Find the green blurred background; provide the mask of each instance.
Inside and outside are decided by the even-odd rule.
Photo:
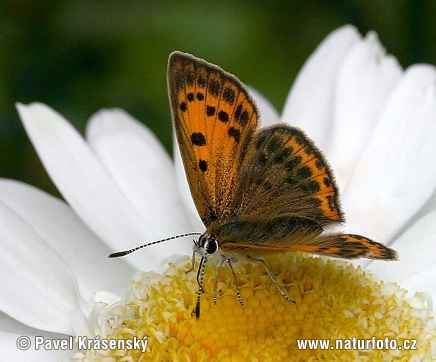
[[[18,179],[53,193],[57,193],[37,157],[20,123],[14,105],[17,101],[25,103],[36,101],[45,102],[61,113],[83,133],[87,118],[101,108],[120,107],[149,126],[170,150],[171,126],[166,87],[166,66],[168,54],[174,50],[186,51],[220,65],[263,93],[281,111],[291,84],[305,60],[325,36],[337,27],[349,23],[355,25],[363,34],[372,29],[377,31],[382,42],[389,52],[397,56],[403,68],[418,62],[436,64],[436,0],[370,0],[364,1],[350,0],[266,1],[262,0],[242,1],[91,1],[7,0],[0,4],[0,177]]]

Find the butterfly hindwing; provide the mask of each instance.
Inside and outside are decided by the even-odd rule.
[[[360,258],[364,258],[388,260],[397,260],[398,258],[396,251],[360,235],[346,234],[330,234],[320,235],[309,230],[302,230],[278,241],[256,242],[239,240],[236,242],[224,242],[221,247],[224,251],[231,252],[239,252],[243,251],[250,256],[264,255],[270,253],[297,251],[347,259]]]
[[[229,208],[233,198],[236,179],[248,146],[251,141],[257,126],[258,116],[258,111],[242,83],[235,77],[227,73],[220,68],[188,54],[175,52],[170,55],[168,69],[168,82],[169,94],[175,130],[191,192],[201,218],[206,226],[213,221],[225,219],[229,213]]]
[[[340,208],[338,191],[332,172],[323,155],[313,143],[301,130],[287,125],[279,125],[264,129],[256,133],[243,164],[233,207],[235,211],[231,219],[219,224],[213,225],[211,231],[221,242],[220,248],[225,252],[242,252],[251,256],[257,256],[277,252],[298,251],[347,259],[358,258],[393,260],[397,259],[397,252],[381,244],[359,235],[335,233],[323,234],[324,228],[345,221]]]
[[[242,167],[240,181],[236,194],[234,208],[235,212],[233,216],[244,220],[261,219],[266,215],[270,218],[285,216],[290,217],[298,217],[311,220],[323,227],[332,223],[344,221],[340,207],[337,187],[332,172],[323,155],[308,137],[299,129],[284,124],[263,129],[256,133],[254,140],[249,149],[249,153]]]

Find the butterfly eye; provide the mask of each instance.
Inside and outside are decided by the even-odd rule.
[[[209,236],[206,241],[204,245],[204,248],[206,252],[210,255],[215,253],[218,249],[218,243],[216,239],[212,236]]]

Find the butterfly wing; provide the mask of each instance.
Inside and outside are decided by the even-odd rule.
[[[218,67],[187,54],[175,52],[170,55],[168,67],[168,80],[169,96],[175,130],[190,189],[196,206],[202,220],[207,227],[211,222],[225,220],[229,215],[234,195],[236,181],[248,147],[256,130],[258,118],[258,112],[254,103],[248,94],[244,86],[237,78]]]
[[[311,220],[323,228],[330,224],[344,221],[343,215],[340,209],[338,191],[331,169],[321,152],[307,136],[299,129],[284,124],[263,129],[256,133],[254,140],[251,144],[241,172],[240,182],[238,183],[232,208],[234,211],[233,218],[241,220],[261,220],[267,217],[271,219],[279,217],[296,217]]]
[[[289,233],[288,236],[279,240],[268,240],[268,242],[257,242],[250,240],[240,241],[242,240],[224,242],[221,246],[222,250],[226,252],[239,252],[243,251],[253,257],[258,254],[263,255],[270,253],[297,251],[305,252],[333,257],[346,258],[344,259],[363,258],[390,260],[398,260],[397,252],[381,244],[360,235],[346,234],[334,234],[320,235],[309,230],[300,230],[299,232]]]
[[[233,219],[215,226],[213,232],[221,242],[221,249],[226,252],[245,250],[247,254],[252,255],[257,253],[264,254],[270,252],[300,251],[343,258],[367,258],[393,260],[398,258],[395,251],[381,244],[359,235],[334,233],[322,234],[325,227],[345,221],[340,208],[338,190],[331,170],[323,155],[310,139],[299,129],[286,125],[280,125],[257,131],[241,170],[241,178],[236,192]]]

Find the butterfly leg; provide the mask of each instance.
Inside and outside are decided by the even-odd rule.
[[[238,285],[236,274],[233,267],[231,263],[231,259],[229,258],[226,259],[226,260],[228,263],[233,274],[234,280],[234,281],[236,288],[238,300],[241,306],[245,305],[244,304],[240,293],[239,283]]]
[[[222,266],[226,260],[226,257],[223,255],[221,255],[221,259],[217,265],[215,279],[216,281],[214,289],[214,295],[213,299],[215,306],[217,303],[218,285],[219,275],[219,271]]]
[[[275,286],[276,288],[285,300],[289,302],[296,303],[292,298],[291,298],[281,289],[272,273],[271,272],[268,268],[264,260],[262,259],[257,259],[250,256],[247,256],[251,259],[257,262],[262,264],[264,267],[271,280]]]
[[[195,249],[192,254],[191,267],[190,269],[185,272],[185,274],[187,274],[193,271],[194,270],[195,262],[195,252],[196,254]]]
[[[203,288],[204,274],[205,270],[205,266],[207,259],[208,255],[206,254],[204,255],[203,255],[200,261],[200,264],[197,273],[197,280],[199,287],[197,294],[197,299],[195,311],[196,318],[200,318],[200,299],[201,295],[204,291]]]

